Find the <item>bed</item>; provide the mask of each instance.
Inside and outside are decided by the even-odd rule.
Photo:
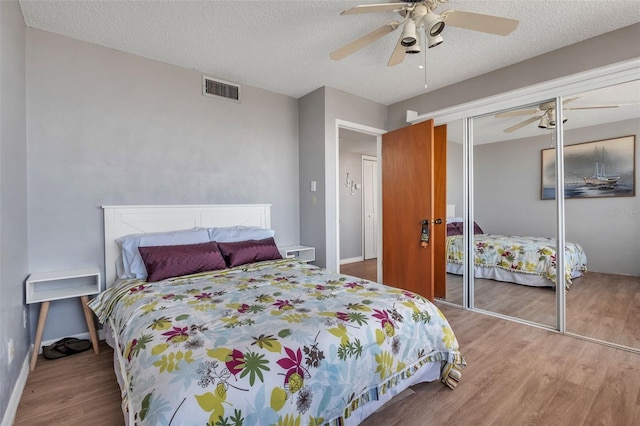
[[[474,222],[474,274],[476,278],[488,279],[525,285],[541,287],[556,287],[556,240],[552,238],[485,234],[478,224]],[[447,273],[463,275],[463,255],[464,247],[462,221],[449,218],[447,225]],[[583,275],[587,270],[587,258],[580,244],[565,241],[565,289],[569,289],[574,279]]]
[[[279,259],[273,238],[263,238],[259,230],[271,231],[269,205],[249,205],[243,206],[105,207],[105,257],[108,288],[89,304],[106,328],[107,340],[114,349],[115,372],[122,391],[124,420],[130,425],[268,425],[356,425],[404,389],[415,384],[439,380],[453,390],[458,382],[465,363],[450,325],[437,307],[418,294],[349,276],[334,273],[294,259]],[[140,243],[138,251],[147,270],[147,278],[137,277],[125,247],[130,238],[152,238],[166,234],[175,240],[169,245],[150,246]],[[206,265],[214,270],[177,275],[211,261],[215,244],[226,265]],[[191,240],[204,228],[219,241],[198,243]],[[225,242],[217,232],[237,232]],[[184,267],[185,260],[197,265]]]

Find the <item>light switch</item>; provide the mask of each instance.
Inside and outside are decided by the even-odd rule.
[[[310,191],[312,192],[316,192],[316,182],[314,179],[312,182],[311,180],[310,187]]]

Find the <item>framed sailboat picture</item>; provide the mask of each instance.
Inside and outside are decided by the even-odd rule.
[[[635,135],[564,146],[564,191],[565,199],[572,198],[618,197],[635,196]],[[542,200],[555,199],[555,184],[556,152],[555,148],[542,150],[541,191]]]

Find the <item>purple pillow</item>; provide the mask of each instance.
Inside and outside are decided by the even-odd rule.
[[[461,235],[463,234],[464,224],[463,222],[454,222],[456,223],[451,223],[447,224],[447,236],[456,235]],[[474,234],[484,234],[484,233],[480,226],[474,221]]]
[[[283,259],[275,243],[274,239],[271,237],[260,240],[249,240],[237,242],[220,242],[218,245],[227,263],[227,267],[234,267],[249,263],[270,260]]]
[[[447,226],[447,236],[462,235],[462,227],[458,227],[456,223],[448,223]]]
[[[484,234],[483,230],[482,230],[478,224],[474,221],[474,234]]]
[[[206,243],[166,246],[157,246],[139,247],[138,249],[142,258],[147,271],[147,282],[154,282],[169,278],[196,273],[222,269],[226,269],[226,264],[221,252],[216,242],[206,242]]]

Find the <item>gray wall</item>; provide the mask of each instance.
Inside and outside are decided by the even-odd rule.
[[[27,189],[25,63],[25,24],[18,3],[14,1],[1,1],[0,6],[0,418],[4,418],[5,413],[30,345],[29,333],[23,325],[24,295],[24,282],[28,273],[27,210]],[[10,339],[14,342],[15,353],[12,363],[8,363],[8,343]]]
[[[314,263],[320,266],[325,265],[326,253],[325,225],[326,211],[325,195],[326,191],[325,182],[324,142],[325,88],[320,88],[299,99],[299,114],[300,186],[299,190],[300,206],[300,243],[315,247],[316,259]],[[310,192],[310,181],[316,181],[316,192]]]
[[[540,200],[541,149],[550,148],[550,140],[542,136],[474,146],[474,173],[475,219],[485,232],[512,235],[525,235],[554,237],[556,232],[555,205],[554,200]],[[578,199],[565,199],[566,240],[581,244],[588,258],[588,270],[596,272],[640,276],[640,218],[638,214],[640,203],[637,195],[633,197]],[[636,145],[640,139],[640,120],[636,119],[567,131],[563,137],[567,145],[629,135],[636,135]],[[636,155],[636,188],[637,194],[640,166],[640,155]],[[619,215],[610,212],[624,212]]]
[[[388,111],[389,130],[394,130],[406,126],[406,110],[413,110],[423,114],[435,111],[544,82],[619,62],[640,57],[640,23],[633,25],[592,38],[477,77],[390,105]]]
[[[299,184],[298,105],[297,99],[242,85],[242,101],[238,103],[202,96],[200,73],[29,28],[27,32],[27,74],[29,253],[30,272],[94,266],[103,267],[103,234],[101,205],[128,204],[195,204],[272,203],[272,227],[278,244],[297,244],[299,240]],[[44,340],[86,331],[79,303],[76,299],[52,303]],[[32,320],[39,309],[33,309]]]
[[[339,214],[340,222],[340,259],[363,258],[362,243],[362,164],[362,155],[355,153],[341,150],[339,154],[339,206],[340,210]],[[354,195],[351,194],[351,189],[345,186],[346,175],[348,171],[350,179],[361,185],[361,189],[355,191]]]
[[[326,203],[327,214],[335,218],[337,195],[337,181],[338,135],[336,131],[336,120],[342,120],[378,129],[387,129],[387,109],[384,105],[332,88],[326,88],[325,111],[325,166],[327,191],[326,196]],[[339,243],[336,239],[338,223],[334,220],[328,220],[326,228],[326,256],[327,262],[325,266],[332,271],[339,271],[336,249]]]
[[[336,120],[342,120],[379,129],[386,129],[386,107],[377,103],[333,88],[323,87],[299,99],[300,159],[300,240],[302,244],[313,245],[316,249],[316,264],[336,272],[339,268],[336,250],[338,246],[336,213],[338,196],[336,176],[338,172],[338,136],[336,132]],[[309,191],[310,180],[317,180],[317,190],[314,194]]]

